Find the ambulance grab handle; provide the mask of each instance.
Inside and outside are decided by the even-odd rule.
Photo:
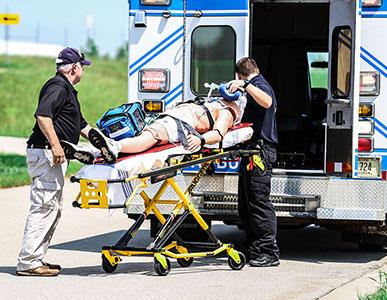
[[[329,99],[325,100],[325,103],[328,104],[345,104],[347,105],[351,103],[350,99],[343,99],[337,98],[339,99]]]

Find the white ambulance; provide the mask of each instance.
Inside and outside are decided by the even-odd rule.
[[[234,78],[234,64],[240,57],[249,56],[256,60],[261,72],[273,87],[278,101],[277,120],[279,138],[278,159],[273,174],[271,198],[276,210],[279,224],[303,225],[316,224],[343,231],[347,239],[358,242],[362,248],[379,249],[386,245],[387,175],[387,0],[210,0],[129,0],[129,101],[142,101],[146,111],[151,112],[209,93],[204,83],[220,83]],[[228,224],[238,223],[237,202],[237,163],[220,162],[216,167],[216,174],[205,177],[195,191],[195,200],[202,214],[210,220],[220,220]],[[140,203],[129,208],[129,215],[135,215],[142,210]],[[187,172],[184,176],[188,180],[191,175]]]

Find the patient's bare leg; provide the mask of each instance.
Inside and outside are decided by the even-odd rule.
[[[145,151],[153,147],[158,141],[153,135],[150,131],[143,131],[140,135],[132,138],[128,138],[118,141],[121,147],[120,152],[127,153],[137,153]],[[161,141],[162,144],[165,144],[165,141]]]

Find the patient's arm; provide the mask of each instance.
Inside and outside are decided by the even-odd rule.
[[[202,136],[205,140],[205,144],[214,144],[220,142],[231,126],[232,128],[233,121],[233,117],[231,113],[228,109],[223,109],[219,111],[218,116],[215,122],[213,130],[211,130],[203,134]],[[188,150],[193,151],[201,145],[201,139],[192,134],[187,137],[188,145]]]

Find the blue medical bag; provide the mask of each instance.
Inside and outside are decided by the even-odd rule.
[[[141,103],[137,102],[132,103],[126,103],[116,108],[112,108],[105,112],[101,118],[97,120],[96,125],[106,136],[115,140],[121,140],[121,139],[133,137],[141,133],[146,124],[145,119],[145,114],[142,108]]]

